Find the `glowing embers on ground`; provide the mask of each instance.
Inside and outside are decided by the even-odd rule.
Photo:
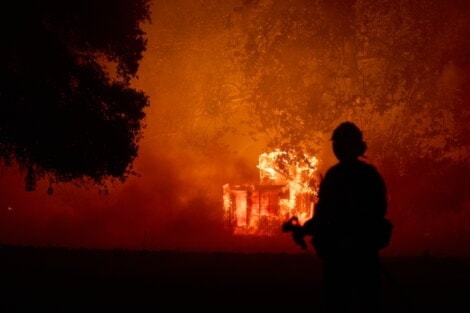
[[[282,151],[277,149],[269,153],[262,153],[259,157],[260,182],[256,184],[246,184],[236,185],[224,184],[223,189],[224,221],[226,226],[233,234],[248,235],[261,235],[270,236],[280,232],[282,223],[293,216],[298,216],[300,223],[312,217],[314,210],[314,202],[317,195],[317,187],[316,170],[318,161],[315,157],[304,154]]]

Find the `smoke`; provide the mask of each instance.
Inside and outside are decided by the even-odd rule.
[[[151,249],[206,249],[223,245],[220,241],[224,234],[223,224],[222,185],[228,182],[240,182],[251,181],[258,174],[256,164],[248,164],[245,160],[224,154],[207,156],[191,148],[187,148],[176,145],[159,145],[155,148],[155,142],[143,142],[134,166],[137,176],[132,176],[123,184],[111,185],[108,194],[99,193],[97,189],[80,188],[66,183],[52,185],[54,191],[53,195],[47,195],[48,181],[39,181],[35,192],[25,192],[23,177],[13,169],[6,170],[0,178],[0,242],[9,244],[108,248]]]

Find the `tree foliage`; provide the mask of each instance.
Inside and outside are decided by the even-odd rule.
[[[7,165],[17,163],[26,173],[29,188],[33,189],[35,180],[48,175],[54,182],[90,180],[101,185],[108,178],[123,180],[132,172],[132,163],[138,152],[138,145],[145,115],[144,109],[150,104],[146,94],[130,87],[130,80],[136,77],[139,63],[146,48],[147,40],[140,24],[150,21],[150,0],[118,1],[105,0],[97,1],[86,0],[73,2],[43,1],[12,2],[2,9],[0,27],[2,46],[0,53],[0,159]]]
[[[466,1],[407,1],[393,0],[373,1],[369,0],[333,1],[265,1],[244,1],[233,13],[238,21],[237,48],[234,53],[247,80],[251,97],[246,101],[251,110],[252,123],[261,132],[269,134],[272,146],[299,146],[319,148],[319,144],[339,121],[349,119],[356,121],[370,136],[370,144],[380,152],[376,157],[385,158],[394,153],[397,158],[423,157],[444,158],[463,159],[463,154],[457,157],[457,150],[465,146],[468,158],[468,137],[465,130],[470,118],[468,106],[469,92],[463,88],[469,72],[469,45],[466,36],[469,30],[470,9]]]

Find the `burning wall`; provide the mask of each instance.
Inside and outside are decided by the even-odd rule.
[[[314,205],[317,194],[317,185],[316,172],[318,161],[315,157],[304,154],[282,151],[277,149],[269,153],[262,153],[259,157],[258,168],[260,172],[260,183],[236,185],[224,184],[223,189],[224,222],[227,228],[235,235],[256,235],[271,236],[279,232],[282,222],[293,216],[297,216],[301,223],[312,217],[314,210]]]

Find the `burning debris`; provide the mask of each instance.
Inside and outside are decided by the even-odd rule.
[[[223,198],[224,220],[226,227],[236,235],[253,235],[272,236],[280,231],[282,223],[293,216],[297,216],[301,224],[313,216],[315,199],[317,195],[317,183],[316,172],[318,161],[315,157],[304,154],[282,151],[277,149],[269,153],[262,153],[259,157],[259,163],[257,167],[260,172],[260,182],[256,184],[231,185],[226,183],[223,187]]]

